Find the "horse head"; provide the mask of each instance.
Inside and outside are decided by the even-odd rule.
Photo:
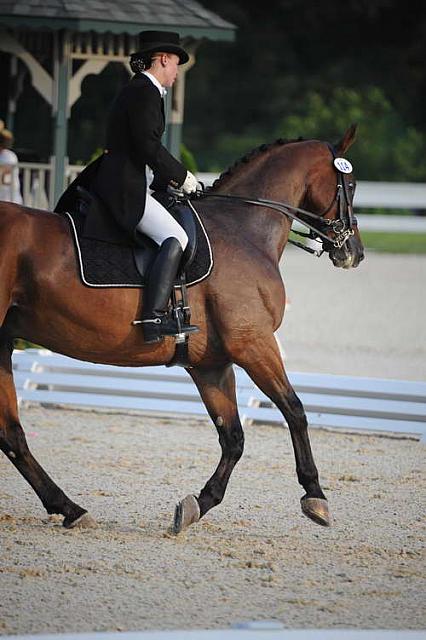
[[[319,158],[312,163],[308,172],[307,185],[303,206],[321,216],[321,222],[313,224],[327,236],[329,240],[323,239],[323,248],[327,253],[335,266],[347,269],[357,267],[364,258],[364,249],[353,212],[353,201],[356,184],[351,163],[342,157],[355,140],[356,125],[352,125],[347,130],[340,141],[334,146],[324,143],[320,143],[318,148]]]

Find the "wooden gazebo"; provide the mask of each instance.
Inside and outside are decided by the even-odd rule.
[[[67,158],[67,124],[71,108],[81,95],[81,82],[88,74],[99,73],[111,61],[127,64],[129,53],[138,49],[137,35],[140,31],[146,29],[179,31],[192,58],[181,70],[168,103],[168,127],[166,144],[173,153],[178,154],[183,116],[185,73],[194,63],[194,53],[201,39],[230,40],[234,39],[234,26],[192,0],[137,0],[51,0],[47,3],[38,3],[25,0],[0,0],[0,50],[11,54],[11,74],[16,73],[18,58],[26,65],[30,72],[32,85],[51,107],[54,127],[52,157],[53,187],[52,191],[55,202],[63,190]],[[16,105],[15,96],[9,95],[7,122],[11,126]]]

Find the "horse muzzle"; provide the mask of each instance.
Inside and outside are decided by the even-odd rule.
[[[341,248],[334,248],[329,252],[329,256],[334,266],[345,269],[356,268],[364,258],[364,249],[362,243],[356,235],[349,238]]]

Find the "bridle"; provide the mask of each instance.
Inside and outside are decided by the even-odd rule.
[[[325,251],[329,251],[333,248],[340,249],[354,233],[353,227],[357,225],[357,219],[354,214],[352,202],[352,198],[349,192],[354,187],[353,183],[347,181],[347,175],[334,164],[336,157],[335,149],[331,144],[327,144],[333,157],[333,162],[337,175],[337,182],[336,191],[334,196],[328,207],[319,214],[314,214],[306,212],[309,216],[315,216],[319,224],[314,226],[306,225],[305,221],[295,218],[301,223],[309,227],[309,233],[305,233],[294,230],[291,231],[296,234],[317,241],[322,239],[323,247],[322,251],[315,251],[303,244],[290,239],[289,242],[319,256]],[[337,217],[333,219],[327,219],[323,217],[332,209],[335,204],[337,204]],[[331,229],[335,236],[331,239],[326,232]],[[351,172],[352,167],[349,164]]]
[[[335,202],[337,202],[338,216],[334,221],[333,231],[336,233],[340,232],[344,232],[348,230],[352,230],[348,237],[354,233],[352,229],[353,226],[357,226],[357,219],[353,212],[352,198],[349,194],[349,190],[354,188],[353,182],[347,182],[347,174],[340,170],[334,165],[337,171],[337,187],[335,196],[329,207],[321,215],[322,218],[331,209]],[[329,144],[328,145],[333,157],[334,162],[336,159],[336,155],[334,147]]]
[[[278,211],[308,228],[308,233],[292,230],[296,235],[322,242],[323,246],[322,250],[314,250],[300,242],[290,239],[289,242],[319,257],[322,253],[327,252],[334,248],[340,249],[354,233],[353,226],[357,226],[357,220],[353,212],[352,199],[348,191],[353,185],[347,182],[347,175],[334,164],[337,174],[337,184],[335,194],[330,204],[320,215],[302,208],[285,203],[261,198],[252,198],[230,194],[214,194],[209,188],[197,193],[196,198],[212,198],[232,200],[273,209]],[[333,219],[323,218],[332,208],[337,203],[338,216]],[[336,158],[336,154],[332,145],[328,145],[333,157],[333,163]],[[331,237],[327,234],[331,231],[335,235]],[[312,224],[310,220],[317,224]]]

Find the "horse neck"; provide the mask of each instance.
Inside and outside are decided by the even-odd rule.
[[[252,199],[267,199],[300,207],[305,191],[305,173],[301,174],[300,165],[294,161],[294,145],[289,143],[288,147],[280,147],[264,153],[241,165],[234,168],[215,185],[213,191],[217,193],[243,196]],[[287,242],[291,226],[291,222],[284,214],[266,207],[241,205],[244,218],[244,226],[248,228],[253,227],[257,234],[264,235],[260,240],[263,245],[280,257]]]

